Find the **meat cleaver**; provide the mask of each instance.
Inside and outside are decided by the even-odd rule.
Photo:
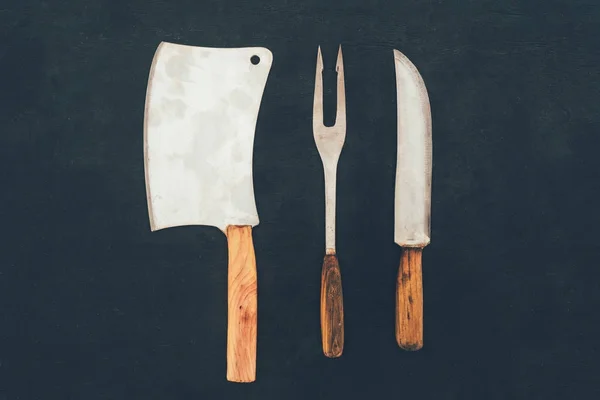
[[[252,230],[259,222],[254,196],[252,173],[252,161],[254,134],[261,101],[272,63],[272,54],[268,49],[259,47],[237,48],[207,48],[162,42],[156,51],[150,71],[146,99],[144,130],[144,143],[146,186],[151,230],[190,225],[207,225],[219,228],[227,237],[228,251],[227,381],[235,382],[253,382],[256,375],[257,320],[257,275]]]
[[[396,182],[395,195],[395,242],[403,248],[397,280],[396,309],[396,339],[400,347],[410,351],[419,350],[423,345],[423,314],[422,251],[430,242],[430,218],[432,161],[431,114],[428,94],[422,78],[414,64],[401,52],[394,50],[397,93],[397,110],[398,126]]]

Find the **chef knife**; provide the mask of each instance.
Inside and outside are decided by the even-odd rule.
[[[431,115],[428,94],[422,78],[417,69],[409,59],[398,50],[394,50],[397,94],[397,160],[395,198],[395,242],[402,247],[401,261],[397,278],[396,311],[396,338],[399,346],[406,350],[420,350],[423,345],[423,296],[422,273],[422,251],[430,242],[430,216],[432,160]]]

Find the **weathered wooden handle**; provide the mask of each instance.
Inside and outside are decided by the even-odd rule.
[[[256,374],[257,320],[257,277],[255,253],[253,243],[251,226],[228,226],[226,231],[228,243],[228,317],[227,340],[227,380],[233,382],[255,382]]]
[[[333,359],[342,355],[344,343],[344,323],[343,296],[340,270],[337,258],[335,254],[327,254],[324,259],[322,270],[321,283],[321,326],[322,344],[324,355]]]
[[[423,299],[422,276],[422,248],[403,248],[397,280],[396,307],[396,339],[400,347],[405,350],[414,351],[421,349],[423,346]]]

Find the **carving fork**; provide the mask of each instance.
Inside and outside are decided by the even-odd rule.
[[[337,80],[337,107],[335,124],[329,127],[325,126],[323,120],[323,84],[322,80],[323,64],[321,50],[319,45],[317,58],[313,114],[313,130],[315,142],[323,164],[324,170],[326,210],[326,253],[322,267],[321,284],[320,313],[322,344],[324,355],[330,358],[335,358],[342,355],[344,343],[344,323],[343,298],[340,269],[336,254],[335,241],[336,178],[337,166],[346,135],[346,115],[344,77],[342,50],[340,45],[336,64]]]

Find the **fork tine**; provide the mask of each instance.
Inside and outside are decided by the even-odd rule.
[[[340,44],[339,48],[337,61],[336,65],[337,79],[337,105],[335,127],[345,128],[346,122],[346,104],[345,93],[344,74],[344,70],[342,52],[342,48]]]
[[[313,129],[315,132],[319,129],[323,127],[323,84],[322,80],[323,64],[321,49],[319,45],[318,50],[316,69],[315,86],[314,96],[313,113]]]
[[[319,45],[318,49],[316,71],[313,110],[313,129],[315,132],[320,129],[327,128],[324,124],[323,119],[323,81],[322,74],[324,70],[321,49]],[[346,124],[346,101],[345,96],[344,73],[342,49],[340,44],[336,63],[337,81],[337,104],[335,124],[331,128],[336,128],[345,130]]]

